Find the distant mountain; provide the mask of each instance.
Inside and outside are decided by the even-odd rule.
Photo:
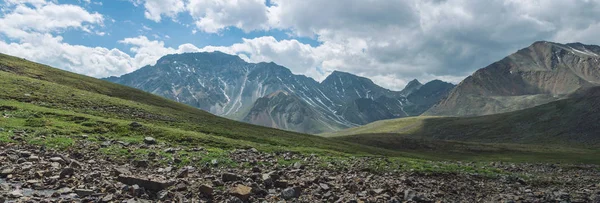
[[[592,87],[579,90],[571,94],[569,98],[522,110],[498,114],[472,117],[429,117],[425,116],[379,121],[363,126],[323,135],[333,137],[339,137],[343,140],[390,149],[398,149],[406,147],[405,139],[416,139],[454,141],[464,141],[474,143],[512,143],[541,145],[591,147],[597,149],[600,145],[600,87]]]
[[[586,45],[579,43],[562,44],[542,41],[533,43],[532,45],[517,52],[476,72],[461,82],[446,98],[426,112],[425,115],[471,116],[492,114],[513,111],[527,108],[562,99],[581,88],[600,85],[600,46]]]
[[[441,97],[428,94],[437,94],[445,96],[453,86],[452,84],[438,86],[434,80],[430,85],[433,90],[421,91],[421,87],[425,87],[430,83],[423,85],[415,80],[410,83],[405,90],[399,91],[388,90],[373,83],[370,79],[339,71],[334,71],[321,83],[302,75],[295,75],[288,69],[273,63],[247,63],[238,57],[218,52],[190,53],[163,56],[154,66],[147,66],[120,77],[110,77],[105,80],[133,87],[199,108],[220,116],[266,126],[301,132],[317,133],[333,131],[365,124],[377,120],[419,115],[432,105],[438,102]],[[406,113],[405,108],[412,109]],[[425,96],[415,96],[421,94]]]

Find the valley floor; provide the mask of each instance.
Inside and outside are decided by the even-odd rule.
[[[595,165],[520,164],[493,162],[460,162],[428,161],[404,158],[364,157],[315,155],[287,152],[264,152],[253,148],[224,151],[214,148],[189,148],[147,138],[139,142],[129,142],[89,136],[74,137],[68,148],[52,147],[61,144],[51,135],[34,138],[26,132],[3,132],[0,142],[0,202],[53,202],[62,201],[107,202],[151,202],[160,200],[178,202],[277,202],[286,200],[293,202],[564,202],[600,202],[600,168]]]

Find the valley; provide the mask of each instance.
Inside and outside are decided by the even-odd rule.
[[[249,69],[274,68],[265,73],[290,72],[273,64],[252,64],[240,73],[230,72],[225,74],[241,75],[242,88],[227,94],[193,101],[227,101],[220,108],[206,106],[211,112],[177,102],[189,97],[162,98],[155,93],[163,91],[163,84],[152,86],[156,91],[147,92],[105,81],[64,71],[7,55],[0,55],[0,160],[2,164],[0,176],[0,200],[15,201],[53,201],[144,202],[170,200],[231,202],[280,201],[321,202],[382,202],[482,201],[486,202],[509,201],[561,201],[584,202],[597,201],[600,197],[599,172],[600,157],[597,118],[600,88],[587,85],[539,106],[497,114],[465,117],[416,116],[446,97],[447,92],[457,92],[453,85],[435,80],[425,84],[413,80],[403,91],[395,92],[377,86],[368,79],[337,71],[320,84],[309,78],[292,75],[288,77],[304,78],[319,91],[326,91],[321,100],[348,101],[328,117],[322,110],[329,108],[311,103],[307,91],[299,94],[292,87],[274,91],[275,84],[285,88],[288,84],[278,79],[266,86],[274,92],[248,90],[257,78],[268,79]],[[322,127],[339,118],[340,131],[332,132]],[[230,61],[232,56],[216,53],[210,63]],[[216,111],[227,114],[246,122],[235,121],[215,115]],[[265,126],[322,134],[317,136],[270,128]],[[240,95],[256,95],[252,108],[243,107],[250,99]],[[177,95],[185,91],[166,85]],[[236,81],[220,82],[217,76],[216,87]],[[346,93],[350,88],[365,88],[353,93]],[[346,96],[334,97],[332,91]],[[354,125],[341,126],[344,121]],[[510,101],[503,97],[498,101]]]

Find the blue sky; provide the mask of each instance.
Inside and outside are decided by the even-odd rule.
[[[294,37],[289,34],[289,30],[276,29],[268,30],[259,30],[247,32],[235,27],[229,27],[224,31],[218,33],[194,32],[194,21],[191,16],[183,13],[178,15],[176,21],[170,20],[164,20],[158,23],[144,17],[145,8],[142,6],[137,6],[130,1],[120,0],[102,1],[102,4],[87,3],[79,0],[66,0],[59,3],[79,5],[91,12],[96,12],[106,15],[107,19],[104,24],[103,32],[110,33],[109,35],[101,36],[86,33],[79,30],[68,30],[62,35],[67,43],[88,46],[99,46],[111,48],[117,48],[127,51],[128,47],[117,42],[122,39],[142,35],[154,40],[160,40],[164,42],[166,46],[175,47],[181,44],[190,43],[198,47],[210,46],[227,46],[236,43],[241,43],[243,38],[254,38],[264,36],[273,36],[276,40],[295,39],[303,43],[315,46],[320,44],[315,38],[307,37]]]
[[[335,69],[370,78],[379,85],[396,90],[402,89],[408,81],[416,78],[423,82],[437,79],[457,83],[475,71],[537,41],[544,40],[562,43],[579,42],[590,44],[600,44],[600,14],[600,0],[536,0],[526,1],[504,0],[483,1],[475,0],[328,0],[304,0],[300,1],[278,0],[62,0],[2,0],[0,4],[0,52],[25,58],[66,70],[95,77],[106,77],[128,73],[146,65],[153,65],[162,55],[187,52],[218,51],[236,55],[249,62],[274,62],[287,67],[296,74],[303,74],[320,81]]]

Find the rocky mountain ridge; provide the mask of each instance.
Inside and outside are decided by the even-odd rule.
[[[562,44],[543,41],[539,41],[503,59],[477,71],[457,85],[446,98],[426,112],[425,115],[457,116],[470,116],[494,114],[524,109],[562,99],[580,89],[600,84],[600,46],[577,43]]]
[[[377,120],[419,115],[439,100],[438,96],[426,97],[429,101],[416,103],[407,98],[413,94],[434,94],[445,95],[454,85],[447,83],[436,84],[439,91],[425,93],[419,91],[422,84],[416,80],[411,82],[404,91],[392,91],[376,85],[370,79],[339,71],[335,71],[320,83],[309,77],[294,74],[288,69],[273,63],[247,63],[238,57],[218,52],[209,53],[188,53],[163,56],[154,66],[147,66],[123,76],[106,78],[106,80],[136,88],[205,110],[219,116],[261,125],[302,132],[316,133],[333,131],[365,124]],[[288,92],[287,99],[269,98],[271,94],[280,91]],[[370,111],[364,106],[377,107],[378,111]],[[408,113],[403,108],[411,108]]]

